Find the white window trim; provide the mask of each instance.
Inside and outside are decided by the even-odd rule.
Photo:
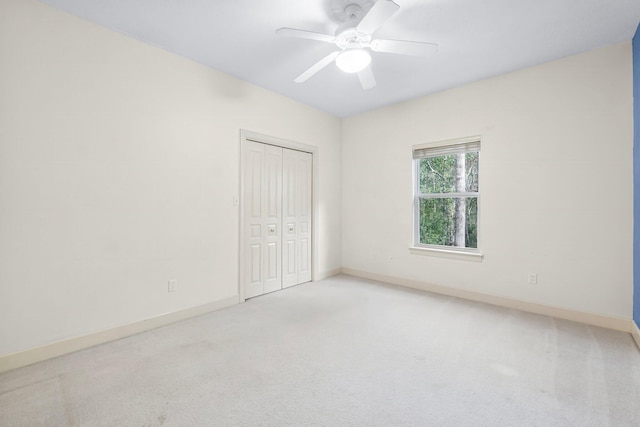
[[[481,262],[484,256],[483,254],[475,250],[466,250],[461,248],[445,249],[445,247],[427,245],[423,246],[412,246],[409,248],[409,252],[414,255],[430,256],[460,260],[469,261]]]
[[[471,136],[462,138],[443,141],[420,144],[412,146],[411,152],[413,188],[412,194],[413,200],[413,216],[411,238],[411,243],[409,249],[410,253],[414,255],[432,256],[460,260],[481,262],[484,256],[480,251],[481,233],[481,229],[480,225],[481,221],[481,200],[480,193],[445,193],[434,195],[430,193],[429,198],[460,196],[474,196],[478,198],[478,248],[465,248],[450,246],[421,244],[419,234],[419,201],[422,194],[418,192],[418,162],[413,157],[414,151],[425,148],[447,147],[448,146],[477,142],[481,143],[481,136]]]

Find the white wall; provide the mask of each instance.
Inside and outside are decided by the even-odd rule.
[[[361,271],[603,315],[631,318],[632,302],[632,72],[630,43],[624,43],[505,75],[343,120],[343,267]],[[412,190],[411,145],[460,137],[482,135],[480,173],[481,199],[480,216],[481,250],[485,256],[481,263],[409,254],[412,216]],[[538,285],[527,285],[527,272],[538,272]]]
[[[240,128],[319,147],[319,274],[324,274],[341,267],[340,192],[341,120],[174,55],[81,20],[31,0],[1,0],[0,15],[0,355],[232,297],[237,294],[238,208],[232,202],[239,185],[239,132]],[[178,292],[167,293],[167,279],[178,279]]]

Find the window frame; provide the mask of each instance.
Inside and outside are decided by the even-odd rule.
[[[413,217],[410,253],[420,255],[428,255],[462,260],[481,261],[484,255],[480,252],[481,244],[481,229],[480,225],[481,205],[481,193],[480,182],[478,182],[478,192],[429,193],[420,193],[420,176],[419,165],[421,158],[414,158],[414,153],[419,150],[430,149],[437,151],[442,150],[442,156],[447,155],[445,148],[474,143],[478,145],[477,151],[479,166],[481,159],[481,136],[471,136],[462,138],[427,143],[412,146],[411,154],[413,186],[412,190],[413,196]],[[420,199],[453,198],[457,197],[477,197],[477,248],[473,248],[428,244],[420,243]],[[464,152],[476,152],[476,150],[467,150]]]

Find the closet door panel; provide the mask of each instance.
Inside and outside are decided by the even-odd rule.
[[[298,263],[298,272],[297,284],[311,281],[311,257],[312,203],[312,156],[310,153],[298,152],[298,178],[297,219]]]
[[[283,149],[283,193],[284,247],[283,287],[291,286],[306,282],[311,280],[311,213],[312,191],[312,154],[293,150]]]
[[[268,145],[264,145],[265,149],[265,190],[263,195],[264,209],[264,224],[266,229],[264,259],[264,293],[271,292],[282,288],[282,262],[281,258],[282,234],[281,230],[282,218],[282,148]]]
[[[248,298],[259,295],[264,294],[263,269],[264,230],[263,223],[263,207],[262,196],[264,168],[264,148],[262,144],[252,143],[247,143],[244,164],[244,227],[244,234],[246,240],[244,258],[244,282],[245,296]]]
[[[282,211],[281,213],[282,148],[249,141],[245,145],[244,174],[244,231],[245,239],[244,270],[244,281],[245,297],[249,298],[282,288],[281,235]]]
[[[298,247],[297,238],[297,178],[297,151],[287,149],[283,149],[283,223],[284,227],[283,236],[283,288],[297,284],[297,245]]]

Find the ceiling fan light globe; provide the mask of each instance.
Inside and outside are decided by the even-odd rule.
[[[341,71],[348,73],[357,73],[361,71],[369,65],[371,61],[371,55],[364,49],[349,49],[340,53],[336,59],[336,64]]]

